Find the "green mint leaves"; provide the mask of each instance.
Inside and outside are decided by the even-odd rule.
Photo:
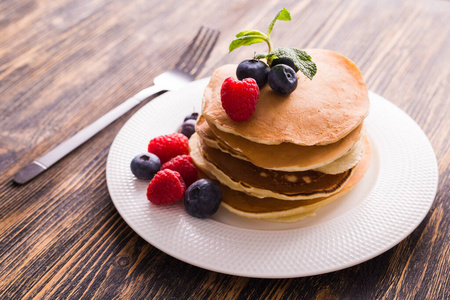
[[[266,42],[267,42],[268,38],[265,34],[259,31],[255,30],[246,30],[248,31],[243,31],[237,34],[236,37],[231,43],[229,47],[229,52],[230,52],[241,46],[246,46],[257,43]]]
[[[272,49],[270,38],[270,34],[272,31],[274,25],[277,20],[286,21],[291,21],[290,13],[284,8],[279,11],[275,17],[271,22],[268,28],[267,34],[262,33],[261,31],[255,30],[249,30],[243,31],[237,34],[235,39],[231,43],[229,47],[229,52],[231,52],[237,48],[241,46],[247,46],[256,43],[267,42],[269,47],[269,53]]]
[[[299,69],[305,76],[311,80],[316,73],[317,69],[316,64],[312,61],[310,56],[304,51],[296,48],[278,48],[268,54],[277,58],[290,58]]]
[[[229,52],[231,52],[237,48],[258,43],[266,42],[270,52],[255,55],[254,59],[266,59],[269,67],[273,59],[280,58],[290,58],[303,74],[311,80],[318,70],[315,64],[311,59],[311,58],[305,51],[295,48],[277,48],[273,50],[272,43],[270,39],[270,35],[277,20],[284,21],[290,21],[291,17],[289,11],[284,8],[278,12],[274,19],[270,23],[266,34],[257,30],[249,30],[243,31],[237,34],[235,39],[230,43]]]
[[[276,20],[285,21],[290,21],[291,19],[289,11],[287,9],[283,8],[283,9],[279,11],[275,17],[271,22],[269,25],[267,33],[267,36],[270,36],[270,34],[276,21]]]

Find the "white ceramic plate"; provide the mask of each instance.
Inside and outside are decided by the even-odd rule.
[[[410,234],[420,223],[426,215],[435,197],[438,179],[437,162],[432,148],[425,134],[413,120],[393,104],[376,94],[370,93],[371,105],[369,117],[365,121],[373,151],[373,158],[367,174],[350,193],[318,211],[316,216],[293,223],[286,224],[247,219],[236,216],[222,209],[211,219],[199,219],[189,216],[185,211],[182,203],[166,206],[152,205],[146,198],[146,189],[148,182],[135,179],[128,166],[134,156],[145,151],[151,138],[176,131],[182,122],[184,117],[194,111],[200,112],[203,90],[209,79],[204,79],[192,83],[184,89],[164,94],[139,110],[123,127],[113,142],[108,157],[106,174],[108,187],[112,200],[118,211],[131,228],[152,245],[180,260],[210,270],[233,275],[264,278],[284,278],[314,275],[342,269],[364,262],[390,249]]]

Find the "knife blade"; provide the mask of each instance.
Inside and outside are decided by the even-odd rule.
[[[51,150],[31,163],[19,170],[13,177],[13,181],[19,184],[25,184],[39,175],[49,168],[58,161],[91,138],[114,121],[123,115],[131,109],[147,98],[157,93],[162,93],[167,91],[167,90],[157,85],[153,85],[139,92],[116,107],[108,112],[97,120],[80,131]]]

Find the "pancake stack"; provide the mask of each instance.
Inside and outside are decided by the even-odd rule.
[[[369,105],[368,92],[361,73],[354,63],[340,54],[328,50],[312,49],[307,51],[317,66],[317,72],[313,80],[309,80],[301,72],[297,73],[298,85],[294,92],[286,96],[277,94],[267,85],[261,89],[255,113],[249,120],[242,122],[234,122],[227,115],[221,105],[220,92],[223,81],[228,77],[235,77],[237,65],[225,65],[216,70],[204,92],[204,100],[202,114],[196,123],[196,133],[190,139],[190,150],[194,162],[204,176],[216,181],[222,189],[222,205],[232,212],[245,217],[283,222],[292,222],[314,214],[317,209],[328,204],[350,190],[363,176],[369,166],[371,154],[369,142],[364,130],[363,122],[368,113]]]

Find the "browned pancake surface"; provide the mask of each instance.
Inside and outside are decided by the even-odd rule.
[[[308,196],[318,194],[331,194],[337,191],[348,179],[351,173],[351,170],[335,175],[325,174],[317,171],[287,172],[264,169],[256,166],[247,161],[241,160],[219,150],[208,146],[200,139],[200,145],[204,159],[218,168],[228,177],[244,186],[267,190],[278,193],[288,195],[297,195]]]
[[[240,211],[252,213],[265,213],[289,210],[304,206],[312,205],[336,196],[336,195],[328,197],[322,197],[309,200],[295,201],[288,201],[271,198],[260,198],[254,197],[242,192],[232,190],[225,186],[220,185],[223,194],[222,201],[234,208]],[[366,137],[364,140],[364,150],[362,159],[359,164],[355,167],[349,180],[344,185],[341,191],[337,195],[344,194],[350,190],[362,179],[370,164],[371,158],[371,151],[369,142]]]
[[[327,198],[326,197],[314,198],[315,199],[295,201],[283,200],[278,199],[269,197],[265,198],[259,198],[251,196],[243,192],[236,191],[229,188],[219,183],[222,193],[222,200],[231,206],[238,209],[242,211],[256,213],[262,213],[280,211],[288,210],[292,209],[317,203]]]
[[[221,150],[231,154],[234,156],[243,158],[262,168],[283,170],[288,171],[295,171],[293,170],[287,170],[284,168],[296,168],[311,169],[322,166],[335,160],[345,154],[360,138],[362,128],[364,124],[361,124],[349,134],[341,140],[332,144],[321,146],[302,146],[290,143],[282,143],[278,145],[269,145],[256,143],[235,135],[218,130],[213,124],[209,124],[201,115],[196,125],[196,129],[203,138],[214,141]]]
[[[328,144],[337,142],[357,127],[368,113],[369,105],[368,91],[360,71],[352,61],[333,51],[318,49],[311,49],[307,51],[317,65],[317,73],[312,80],[307,79],[301,72],[297,73],[298,81],[298,86],[294,92],[286,96],[280,95],[271,90],[268,85],[261,89],[258,103],[254,115],[246,122],[233,122],[224,111],[221,105],[220,93],[221,85],[226,78],[231,76],[235,78],[236,65],[226,65],[219,68],[214,72],[209,83],[204,92],[204,102],[203,113],[207,120],[217,126],[220,130],[238,135],[252,141],[264,144],[279,144],[284,142],[307,146]]]

